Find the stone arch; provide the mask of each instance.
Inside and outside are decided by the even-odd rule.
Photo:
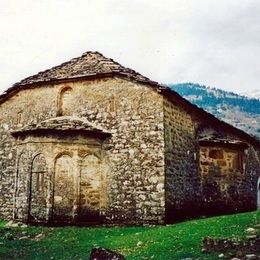
[[[74,215],[75,194],[76,190],[75,185],[76,181],[75,180],[75,167],[72,156],[69,152],[63,152],[56,157],[55,161],[54,186],[53,210],[53,221],[70,221],[73,219]]]
[[[100,151],[93,151],[90,149],[83,151],[80,153],[79,154],[81,161],[82,162],[85,158],[89,156],[93,156],[95,157],[100,161],[103,159],[101,158],[102,156]]]
[[[91,221],[98,221],[100,212],[100,206],[102,194],[102,177],[103,179],[102,170],[102,166],[100,158],[94,154],[88,154],[81,160],[80,169],[80,188],[79,205],[78,216],[79,220],[88,222]]]
[[[38,153],[33,157],[32,161],[31,172],[30,183],[29,206],[29,220],[33,221],[37,221],[44,220],[48,217],[46,216],[47,212],[47,192],[48,188],[47,171],[47,165],[45,157],[42,153]]]
[[[257,209],[260,209],[260,177],[258,177],[257,186]]]
[[[73,157],[73,153],[70,151],[63,151],[57,154],[56,155],[54,159],[54,163],[56,164],[56,161],[61,157],[66,155],[72,158]]]
[[[69,115],[71,114],[71,108],[73,92],[72,88],[69,86],[64,86],[59,92],[57,102],[57,114],[58,116]]]

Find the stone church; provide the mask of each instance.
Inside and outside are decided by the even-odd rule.
[[[184,99],[172,90],[153,81],[130,69],[126,68],[97,52],[87,52],[79,57],[25,79],[15,84],[0,96],[0,218],[29,222],[56,223],[116,223],[131,224],[154,223],[167,223],[188,217],[205,214],[217,214],[255,210],[259,206],[260,172],[260,142],[244,132],[218,119]]]

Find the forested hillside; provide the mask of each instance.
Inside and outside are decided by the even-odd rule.
[[[184,83],[182,84],[171,84],[169,85],[172,89],[191,102],[202,108],[207,111],[213,114],[220,119],[234,126],[243,130],[252,135],[256,136],[260,139],[260,100],[256,98],[251,98],[239,95],[231,92],[227,92],[219,89],[213,88],[208,87],[197,84],[189,83]]]

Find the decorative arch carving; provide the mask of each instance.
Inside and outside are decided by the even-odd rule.
[[[81,159],[82,162],[84,159],[85,158],[88,156],[92,155],[96,157],[101,161],[101,156],[100,151],[95,151],[87,150],[83,150],[85,151],[80,151],[79,156]]]
[[[71,97],[72,99],[73,92],[72,88],[69,86],[64,86],[59,92],[57,102],[57,114],[58,116],[69,115],[70,113]]]
[[[56,163],[56,161],[61,157],[66,155],[72,158],[73,157],[73,153],[70,151],[63,151],[59,153],[55,156],[54,162],[55,160],[55,165]]]

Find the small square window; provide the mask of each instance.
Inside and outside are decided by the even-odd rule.
[[[210,150],[209,155],[210,158],[215,159],[222,159],[224,158],[223,151],[224,150],[214,149],[212,150]]]

